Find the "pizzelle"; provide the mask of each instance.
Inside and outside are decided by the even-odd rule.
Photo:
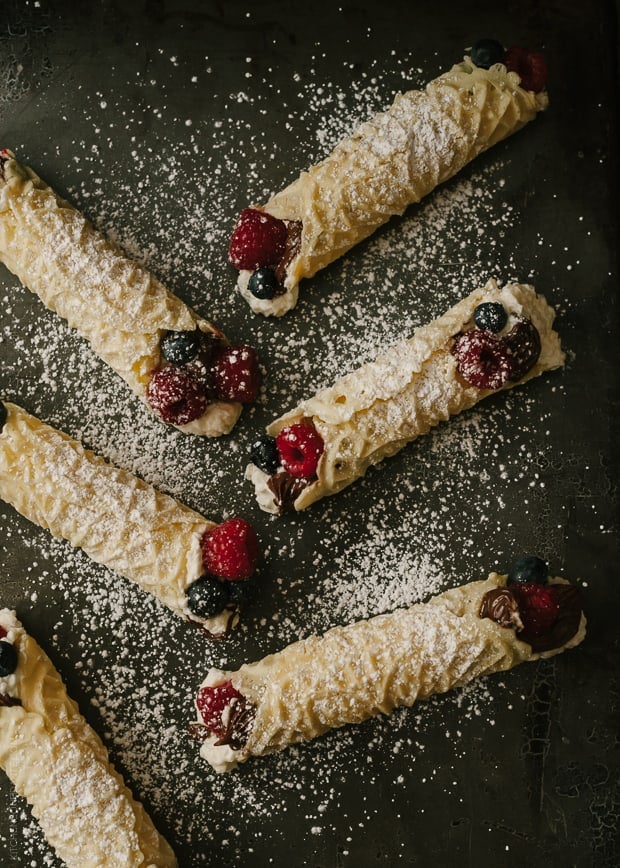
[[[272,444],[273,458],[269,463],[254,455],[245,475],[254,485],[259,506],[267,512],[278,513],[290,510],[302,510],[321,498],[338,492],[365,474],[368,468],[396,452],[437,425],[498,391],[516,386],[542,373],[562,366],[564,359],[558,334],[553,329],[555,312],[545,299],[528,284],[511,283],[502,288],[492,279],[436,319],[376,358],[304,401],[269,425],[262,445]],[[496,321],[488,312],[496,311]]]
[[[240,579],[249,579],[258,559],[258,544],[254,530],[241,519],[230,519],[220,524],[209,520],[125,470],[113,466],[69,436],[46,424],[16,405],[7,402],[1,405],[5,416],[0,432],[0,496],[30,520],[85,551],[93,560],[106,566],[138,584],[179,615],[198,624],[213,637],[225,635],[237,620],[238,599],[233,597],[233,585]],[[233,576],[217,564],[210,555],[210,540],[223,534],[241,565]]]
[[[462,685],[480,676],[509,669],[521,663],[551,656],[578,645],[586,634],[578,587],[561,579],[529,577],[527,582],[511,583],[510,576],[491,573],[486,581],[476,581],[451,589],[420,604],[330,630],[322,636],[311,636],[257,662],[242,665],[237,671],[210,670],[196,697],[197,721],[192,731],[202,741],[201,754],[217,772],[228,771],[251,757],[277,752],[290,745],[314,738],[333,728],[362,721]]]
[[[221,331],[194,311],[146,269],[124,255],[120,249],[89,223],[79,211],[56,194],[33,170],[19,163],[9,149],[0,150],[0,259],[49,308],[61,316],[89,342],[95,352],[142,398],[159,418],[187,433],[215,437],[229,432],[241,414],[242,404],[253,401],[258,388],[258,361],[254,350],[246,346],[230,346]]]
[[[48,841],[69,868],[93,868],[104,865],[111,868],[172,868],[178,864],[169,845],[157,831],[142,805],[135,800],[120,775],[111,764],[105,746],[69,697],[61,677],[51,661],[9,609],[0,609],[0,763],[20,795],[26,798]]]
[[[418,202],[481,153],[522,128],[549,104],[546,91],[527,90],[519,75],[500,62],[483,69],[467,57],[422,89],[398,94],[390,108],[370,119],[337,145],[333,152],[263,204],[243,211],[233,234],[230,247],[230,261],[240,272],[237,286],[254,311],[269,316],[281,316],[297,304],[299,281],[314,275],[412,204]]]

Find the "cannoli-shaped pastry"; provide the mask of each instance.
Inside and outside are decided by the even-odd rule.
[[[8,149],[0,150],[0,259],[49,308],[59,314],[89,342],[95,352],[123,378],[137,395],[144,399],[158,417],[185,432],[215,437],[229,432],[240,415],[242,404],[255,400],[259,385],[258,361],[255,349],[245,346],[230,346],[221,331],[197,314],[162,285],[153,274],[124,255],[119,248],[94,228],[79,211],[62,199],[29,168],[20,164]]]
[[[354,371],[273,422],[253,446],[246,476],[254,483],[259,506],[270,513],[304,509],[318,499],[336,493],[363,475],[369,467],[392,455],[437,424],[466,409],[499,390],[510,388],[563,364],[564,357],[558,335],[553,329],[554,311],[532,286],[514,283],[500,289],[493,279],[434,321],[416,331],[411,339],[397,344],[373,361]]]
[[[0,402],[0,496],[28,519],[83,550],[93,559],[140,585],[181,616],[199,625],[213,637],[224,636],[236,622],[239,606],[258,559],[258,543],[255,530],[241,518],[232,518],[217,525],[128,472],[113,466],[65,434],[42,422],[14,404]]]
[[[390,108],[363,124],[339,144],[331,154],[261,206],[248,207],[241,213],[232,235],[229,250],[230,262],[239,270],[238,289],[256,313],[279,316],[296,306],[299,282],[327,266],[390,219],[416,203],[485,150],[523,127],[547,106],[546,67],[541,54],[517,48],[507,50],[491,40],[482,40],[463,61],[428,84],[424,89],[399,94]]]
[[[585,618],[582,612],[578,588],[560,578],[548,579],[546,562],[532,555],[516,563],[507,576],[491,573],[486,581],[475,581],[447,591],[422,604],[384,614],[293,643],[281,651],[232,671],[211,670],[196,696],[197,722],[189,728],[202,743],[200,754],[220,773],[251,757],[276,752],[292,744],[312,739],[333,728],[355,723],[464,684],[481,675],[507,670],[520,663],[554,655],[580,643],[585,636]]]
[[[51,661],[10,610],[0,608],[0,764],[21,796],[26,798],[49,843],[69,868],[90,868],[96,866],[124,868],[170,868],[178,863],[169,845],[157,831],[142,805],[134,799],[120,775],[110,763],[106,747],[78,710],[76,703],[68,696],[62,679]]]

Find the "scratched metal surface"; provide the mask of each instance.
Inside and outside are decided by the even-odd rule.
[[[0,509],[0,595],[48,651],[132,787],[177,851],[181,865],[306,865],[320,867],[385,865],[613,866],[619,864],[617,491],[618,395],[616,29],[611,3],[525,2],[364,3],[103,2],[77,13],[72,2],[4,2],[0,30],[0,145],[9,147],[165,278],[172,288],[239,340],[257,343],[268,377],[261,402],[221,444],[187,443],[162,431],[115,380],[4,268],[0,268],[0,395],[17,401],[214,517],[237,511],[253,520],[268,551],[256,599],[227,647],[214,650],[134,588],[105,595],[110,578],[6,508]],[[589,632],[585,645],[557,660],[515,671],[481,689],[340,733],[282,757],[255,761],[223,781],[200,765],[195,744],[185,735],[193,691],[210,662],[225,660],[233,669],[330,620],[329,607],[314,598],[317,585],[360,581],[369,519],[379,523],[391,549],[400,547],[411,515],[410,552],[438,559],[445,588],[506,564],[512,554],[535,548],[566,576],[585,581]],[[475,187],[502,178],[488,212],[452,214],[448,237],[417,262],[400,258],[398,235],[441,219],[461,188],[457,182],[378,234],[381,244],[367,243],[314,280],[285,324],[258,321],[231,291],[234,280],[225,258],[226,234],[240,208],[297,175],[338,131],[324,121],[326,112],[353,120],[387,104],[409,68],[416,86],[440,72],[480,35],[544,48],[551,70],[551,108],[545,117],[462,173]],[[492,400],[471,425],[460,422],[404,452],[354,488],[302,515],[275,523],[259,512],[240,480],[243,454],[255,431],[334,371],[353,360],[360,334],[400,337],[399,329],[438,315],[492,260],[504,277],[530,276],[556,302],[569,364],[555,379],[533,383],[526,399]],[[21,800],[0,775],[0,863],[12,866],[58,864]],[[397,556],[390,581],[413,582]],[[367,298],[358,297],[370,266],[376,279]],[[501,201],[510,207],[511,220],[501,223]],[[476,448],[461,452],[459,433]],[[404,284],[392,292],[395,271]]]

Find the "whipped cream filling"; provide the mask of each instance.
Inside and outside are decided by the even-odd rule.
[[[284,284],[285,292],[270,299],[259,299],[249,290],[248,285],[252,272],[248,270],[240,270],[237,283],[237,287],[254,312],[269,316],[282,316],[296,306],[298,297],[298,286],[291,277],[287,277]]]
[[[234,748],[227,744],[217,745],[219,738],[215,733],[210,733],[201,746],[199,753],[201,757],[207,761],[218,774],[228,772],[237,766],[241,760],[242,751]],[[197,693],[203,688],[209,686],[217,686],[228,678],[222,670],[211,668],[201,684]],[[198,724],[204,725],[204,721],[196,703],[197,719]],[[228,722],[228,718],[230,714],[230,707],[224,713],[222,718],[224,725]]]
[[[0,637],[2,641],[14,645],[19,633],[22,629],[14,611],[5,608],[0,610],[0,626],[7,634]],[[19,698],[17,690],[18,684],[17,670],[9,675],[0,677],[0,694],[8,695],[13,698]]]

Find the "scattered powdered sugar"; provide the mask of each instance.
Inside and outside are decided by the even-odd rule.
[[[542,238],[524,273],[513,231],[520,217],[509,147],[502,146],[305,285],[297,311],[278,322],[254,317],[233,291],[234,274],[224,261],[228,234],[239,209],[277,189],[331,149],[341,136],[390,102],[395,87],[420,85],[426,77],[404,56],[374,59],[363,74],[347,68],[338,82],[326,80],[316,56],[300,72],[284,64],[239,80],[224,92],[220,67],[225,55],[207,58],[200,70],[163,48],[146,72],[131,55],[100,92],[78,89],[53,145],[23,156],[50,182],[46,166],[95,223],[230,337],[257,345],[266,374],[260,401],[222,441],[204,441],[164,427],[79,338],[3,271],[1,338],[2,394],[214,520],[239,513],[256,524],[265,554],[254,599],[230,640],[212,645],[151,597],[0,505],[0,560],[20,617],[53,658],[74,696],[160,828],[189,864],[294,864],[297,839],[311,834],[317,864],[337,847],[352,859],[360,834],[380,843],[385,797],[420,815],[434,799],[455,797],[455,771],[463,757],[473,758],[481,718],[488,734],[498,714],[518,728],[528,700],[527,675],[488,680],[323,738],[217,778],[201,760],[187,732],[195,691],[210,666],[234,668],[314,632],[417,602],[436,592],[505,568],[525,547],[551,559],[564,551],[561,503],[547,504],[547,485],[559,472],[576,473],[575,456],[551,456],[552,437],[564,399],[561,375],[554,375],[500,396],[436,429],[346,491],[301,515],[272,519],[259,512],[243,475],[249,444],[268,421],[433,318],[489,278],[535,282],[538,257],[553,255]],[[11,854],[19,841],[18,864],[56,865],[22,801],[5,785]],[[269,138],[267,115],[278,96],[278,82],[287,95],[282,111],[286,135]],[[560,308],[568,305],[560,289],[544,288]],[[501,735],[490,733],[489,752],[500,750]],[[179,106],[170,97],[177,87],[184,97]],[[531,534],[520,529],[526,517],[532,518]],[[210,98],[208,112],[195,107]]]

